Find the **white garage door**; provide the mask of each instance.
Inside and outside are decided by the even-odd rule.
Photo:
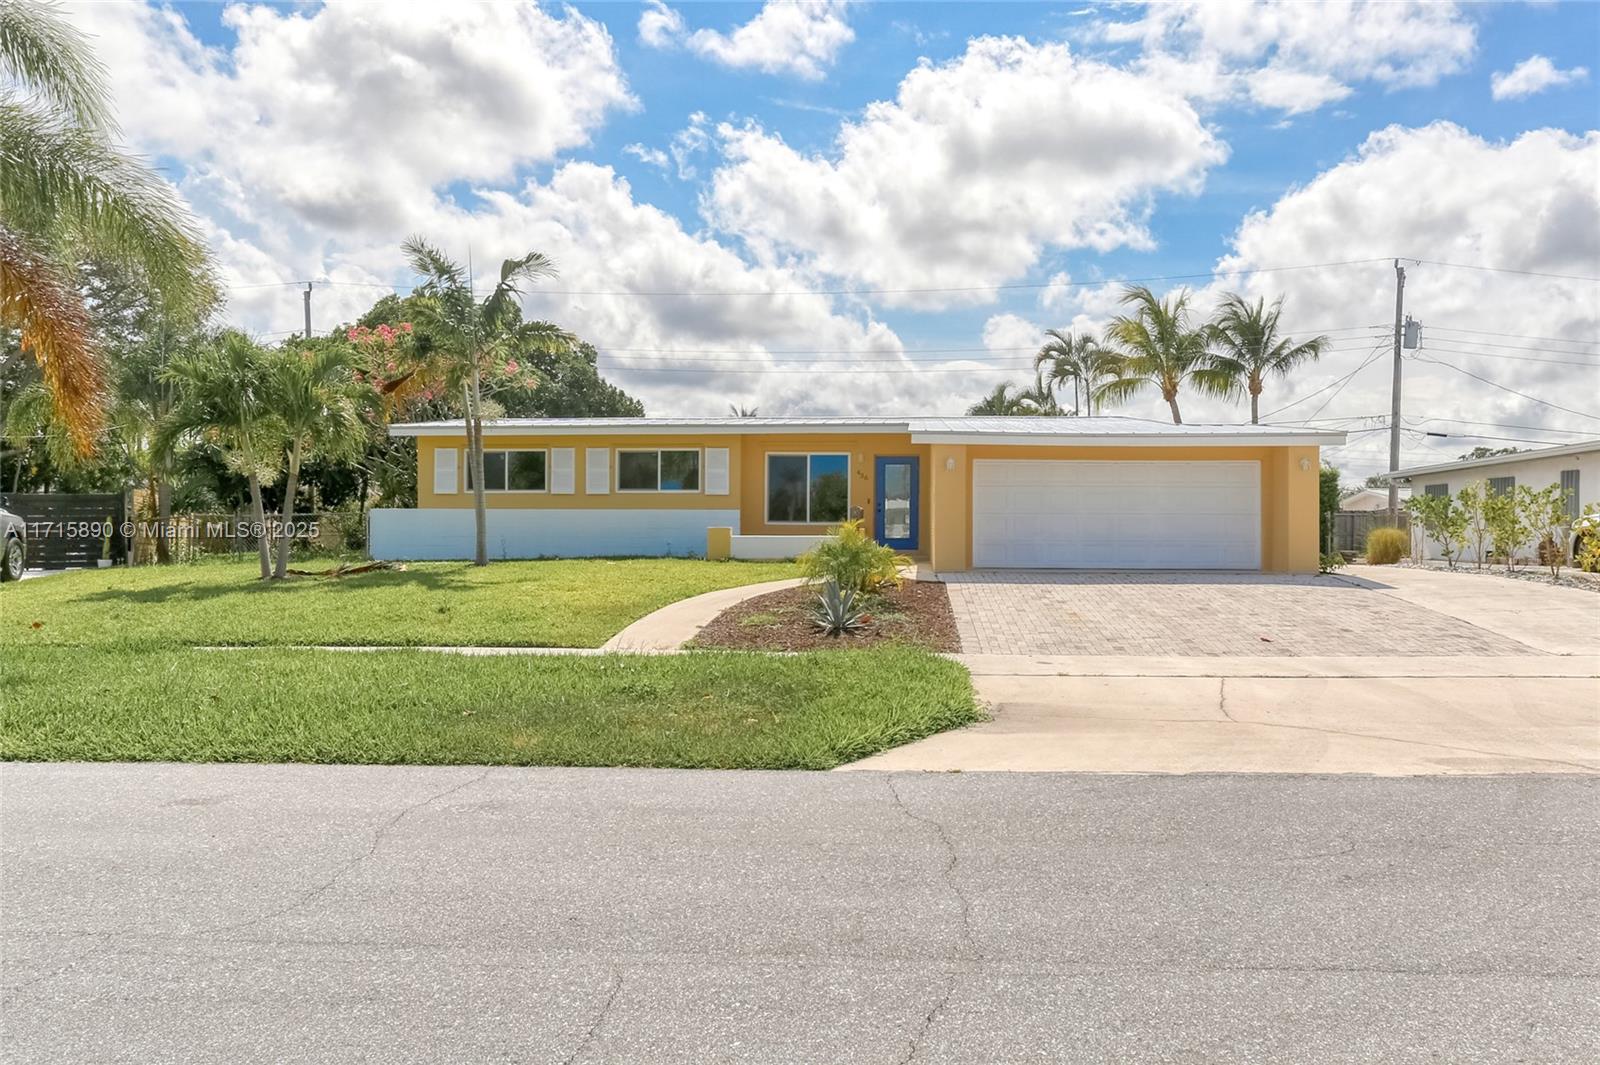
[[[1260,471],[1258,462],[1236,461],[1191,462],[1121,461],[977,460],[973,467],[973,566],[982,567],[1185,569],[1260,569]]]

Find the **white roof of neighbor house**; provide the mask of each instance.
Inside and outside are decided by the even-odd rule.
[[[1391,476],[1396,479],[1408,479],[1417,476],[1483,467],[1516,463],[1532,460],[1561,457],[1600,450],[1600,437],[1572,444],[1517,452],[1481,458],[1405,468],[1395,471]]]
[[[710,435],[758,432],[822,434],[869,431],[909,433],[917,443],[992,443],[1093,445],[1098,444],[1235,446],[1256,444],[1328,446],[1345,442],[1344,432],[1249,424],[1174,424],[1158,420],[1116,416],[1075,417],[1061,416],[976,416],[932,417],[890,417],[548,418],[514,418],[485,421],[485,436],[554,434],[599,435],[620,432],[669,435]],[[455,420],[391,425],[390,436],[464,435],[464,422]]]

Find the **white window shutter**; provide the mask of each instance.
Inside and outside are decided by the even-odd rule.
[[[555,448],[550,451],[551,465],[550,490],[552,494],[573,494],[575,490],[575,448]]]
[[[433,454],[433,490],[435,494],[455,494],[457,490],[458,464],[457,460],[458,448],[435,448]]]
[[[587,494],[608,494],[610,481],[610,448],[587,448],[585,457],[586,469],[586,485],[585,490]]]
[[[705,494],[725,495],[729,494],[729,448],[707,448],[705,452],[705,463],[706,469]]]

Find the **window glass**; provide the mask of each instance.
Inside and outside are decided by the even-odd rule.
[[[505,486],[505,452],[484,451],[485,491],[502,490]],[[473,465],[469,451],[466,464],[468,476],[468,488],[472,490],[472,469]]]
[[[1440,497],[1450,495],[1449,487],[1447,483],[1441,484],[1430,484],[1425,486],[1424,495],[1431,497]]]
[[[659,453],[655,451],[623,451],[618,453],[618,488],[622,491],[654,491],[658,489]]]
[[[1566,470],[1560,472],[1560,482],[1566,514],[1569,521],[1574,520],[1580,515],[1579,498],[1580,470]]]
[[[535,491],[543,491],[546,487],[546,459],[544,451],[519,451],[508,453],[507,487],[512,490]]]
[[[699,465],[700,455],[697,450],[660,451],[660,490],[665,491],[696,491],[699,487]]]
[[[807,470],[807,457],[802,455],[768,455],[767,486],[767,520],[771,522],[806,522],[807,494],[806,490]]]
[[[1513,491],[1515,487],[1515,476],[1506,477],[1489,477],[1487,483],[1490,496],[1499,496]]]
[[[809,521],[835,523],[845,519],[848,507],[848,455],[811,455],[810,460],[810,506]]]

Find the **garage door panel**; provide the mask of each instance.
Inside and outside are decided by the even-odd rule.
[[[978,460],[973,467],[973,559],[976,566],[1088,568],[1195,568],[1258,569],[1260,564],[1260,468],[1257,462],[1226,461],[1206,462],[1095,462],[1064,460]]]

